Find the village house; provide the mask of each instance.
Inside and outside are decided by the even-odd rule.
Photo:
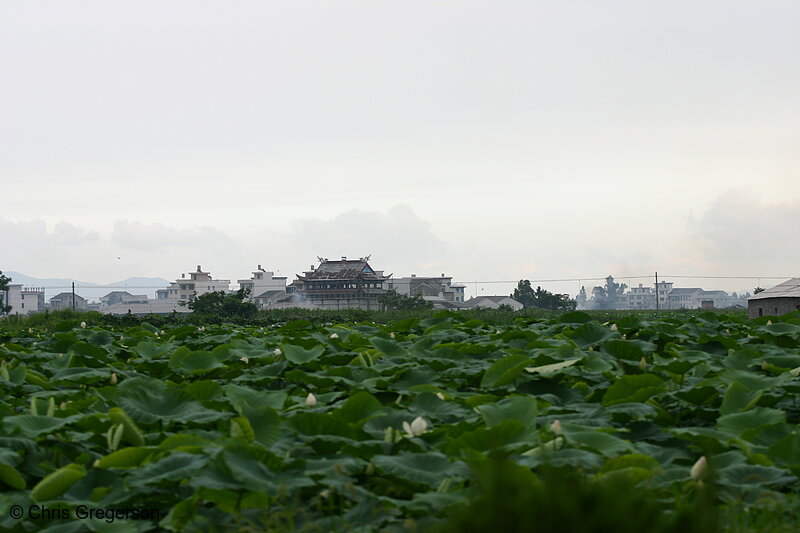
[[[193,298],[209,292],[228,292],[230,287],[230,280],[217,280],[213,279],[210,273],[202,271],[201,265],[197,265],[196,271],[189,273],[189,279],[183,273],[180,278],[170,284],[167,288],[166,299],[175,300],[186,303]],[[162,289],[161,293],[157,293],[157,299],[161,299],[164,294]]]
[[[524,307],[522,303],[509,296],[480,296],[468,299],[460,308],[463,309],[474,309],[478,308],[497,309],[504,305],[509,307],[515,311],[522,309]]]
[[[101,307],[109,306],[121,303],[126,303],[130,304],[137,303],[147,303],[148,299],[147,295],[133,295],[126,291],[113,291],[100,298]]]
[[[49,306],[51,310],[73,309],[82,311],[87,310],[88,305],[87,300],[79,295],[68,292],[62,292],[49,299]]]
[[[763,316],[777,316],[791,312],[796,310],[800,310],[800,278],[793,278],[771,288],[754,295],[748,299],[748,313],[750,318],[755,318]]]
[[[315,307],[331,309],[355,308],[364,309],[380,309],[379,297],[386,293],[386,284],[392,275],[384,275],[382,271],[376,271],[368,264],[369,256],[350,261],[344,256],[334,261],[319,257],[319,265],[297,276],[288,289],[297,304],[301,300]]]
[[[282,276],[275,276],[274,272],[264,270],[260,264],[256,269],[250,279],[237,280],[240,288],[246,290],[248,294],[248,300],[261,309],[276,307],[280,307],[279,302],[284,302],[287,300],[286,277]]]
[[[441,302],[446,302],[463,303],[465,300],[465,285],[452,282],[452,276],[445,276],[443,272],[440,277],[421,277],[413,274],[409,277],[390,278],[386,285],[387,290],[394,290],[399,294],[412,297],[420,296],[424,299],[434,303]]]
[[[45,310],[45,296],[43,288],[38,288],[24,287],[20,284],[9,284],[6,291],[0,293],[0,301],[3,305],[7,305],[11,306],[10,314],[25,315]]]

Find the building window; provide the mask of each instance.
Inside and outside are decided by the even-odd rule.
[[[758,311],[758,313],[759,317],[763,316],[763,308],[759,308]]]

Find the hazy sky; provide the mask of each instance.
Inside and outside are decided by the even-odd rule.
[[[672,275],[800,276],[800,89],[800,3],[794,1],[561,1],[557,2],[203,1],[0,1],[0,268],[40,277],[70,277],[103,283],[138,275],[174,278],[200,264],[218,278],[246,278],[258,263],[290,277],[325,257],[372,255],[372,266],[398,275],[447,273],[460,280],[503,280],[663,274]],[[755,281],[678,282],[710,288],[753,288]],[[545,286],[575,293],[577,282]],[[508,292],[508,286],[486,285],[483,293]]]

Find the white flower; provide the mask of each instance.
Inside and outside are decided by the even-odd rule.
[[[690,473],[692,479],[696,481],[701,481],[705,474],[707,470],[707,460],[705,456],[701,456],[692,467]]]
[[[644,371],[645,370],[647,369],[647,362],[645,357],[643,356],[640,360],[639,365],[640,369]]]
[[[28,333],[33,333],[33,332],[32,328],[28,328]]]
[[[555,420],[550,426],[550,429],[555,433],[561,433],[562,431],[562,426],[559,420]]]
[[[112,372],[110,377],[109,379],[109,383],[112,385],[116,385],[118,382],[118,378],[116,373],[114,372]]]
[[[82,323],[81,321],[80,327],[82,328],[86,328],[87,326],[86,322],[84,320]]]
[[[613,331],[617,331],[618,329],[618,327],[616,323],[615,323],[611,325],[610,330]]]
[[[332,339],[338,339],[339,337],[337,333],[332,333],[329,338]]]
[[[245,356],[244,356],[240,358],[240,361],[244,362],[246,364],[250,363],[249,362],[249,358]]]
[[[282,354],[282,352],[280,348],[275,348],[273,351],[273,352],[276,357],[280,357]]]
[[[205,327],[203,326],[202,326],[198,328],[198,331],[201,332],[205,331]]]
[[[436,395],[440,400],[444,401],[445,399],[445,397],[443,393],[441,392],[437,392]]]
[[[394,337],[396,337],[394,332],[391,332],[390,335],[391,338],[394,339],[396,338]]]
[[[418,417],[413,420],[411,424],[405,421],[402,422],[402,426],[408,437],[416,437],[426,432],[428,425],[426,421],[422,417]]]
[[[305,400],[305,404],[310,407],[314,407],[316,405],[317,401],[315,396],[313,393],[309,393],[306,398]]]

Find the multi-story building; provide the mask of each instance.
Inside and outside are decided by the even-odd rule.
[[[627,309],[651,309],[655,308],[655,292],[653,287],[645,286],[640,282],[638,287],[630,287],[628,292],[620,297],[621,302],[625,305]]]
[[[252,273],[252,277],[249,279],[238,280],[240,288],[248,291],[249,297],[249,301],[256,303],[257,307],[264,308],[272,307],[274,302],[280,300],[283,295],[286,295],[286,282],[287,278],[284,276],[275,276],[275,272],[264,270],[261,265],[258,265],[257,270]]]
[[[88,303],[86,299],[78,295],[71,292],[62,292],[49,299],[49,306],[51,310],[73,309],[82,311],[87,309]]]
[[[379,297],[386,293],[386,284],[392,275],[384,275],[382,271],[376,271],[368,264],[369,256],[353,260],[342,257],[338,262],[319,257],[319,266],[310,269],[297,277],[288,288],[297,303],[304,301],[316,307],[337,309],[344,308],[379,309]]]
[[[400,294],[411,297],[420,296],[425,299],[433,302],[442,301],[460,303],[465,302],[465,285],[452,282],[452,276],[445,276],[443,272],[440,277],[420,277],[413,274],[409,277],[394,278],[390,278],[386,285],[386,290],[394,290]]]
[[[25,315],[45,310],[45,297],[43,288],[28,287],[24,287],[20,284],[9,284],[6,291],[0,293],[0,303],[11,306],[10,314]]]
[[[203,272],[200,265],[198,265],[196,271],[189,273],[189,278],[187,279],[185,274],[182,274],[180,279],[170,283],[166,293],[167,299],[177,300],[179,302],[187,302],[194,297],[199,296],[208,292],[228,292],[230,287],[230,280],[219,280],[213,279],[210,272]],[[163,291],[158,295],[158,299],[162,299]]]

